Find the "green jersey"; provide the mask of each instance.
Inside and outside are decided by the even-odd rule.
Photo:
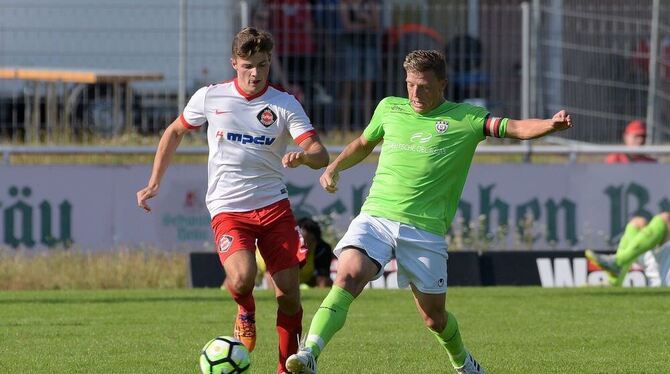
[[[369,194],[362,208],[368,214],[408,224],[439,235],[444,235],[453,220],[477,144],[485,138],[485,128],[488,112],[483,108],[467,104],[460,104],[446,101],[429,113],[419,114],[414,111],[407,98],[387,97],[379,103],[371,120],[363,134],[368,141],[384,139],[377,168]]]

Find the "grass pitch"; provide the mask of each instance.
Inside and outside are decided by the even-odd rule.
[[[181,290],[42,291],[0,292],[0,373],[196,373],[200,347],[215,335],[231,335],[236,307],[226,292],[219,290]],[[449,291],[448,304],[458,319],[464,341],[490,373],[670,373],[670,289],[616,289],[604,288],[560,289],[523,288],[454,288]],[[451,373],[446,354],[425,329],[416,311],[409,290],[366,290],[351,307],[346,325],[327,347],[319,362],[320,373]],[[252,373],[274,373],[276,365],[275,303],[273,295],[266,291],[256,291],[259,342],[252,356]],[[308,290],[303,292],[305,329],[327,290]]]

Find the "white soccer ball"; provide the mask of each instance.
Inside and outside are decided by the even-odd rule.
[[[200,367],[203,374],[238,374],[248,372],[250,367],[250,356],[248,351],[244,345],[238,340],[232,337],[226,336],[220,336],[209,341],[203,348],[200,357]]]

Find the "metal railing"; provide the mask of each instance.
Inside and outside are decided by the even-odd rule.
[[[577,162],[580,155],[605,155],[613,153],[636,154],[642,154],[656,156],[670,156],[670,146],[661,145],[653,146],[643,146],[635,148],[623,146],[598,145],[571,143],[564,145],[550,145],[528,146],[524,144],[516,145],[481,145],[476,150],[476,154],[483,155],[520,155],[525,162],[532,162],[532,155],[563,155],[567,161],[571,163]],[[6,166],[12,165],[12,155],[89,155],[93,154],[104,155],[154,155],[156,151],[156,146],[32,146],[0,145],[0,153],[2,157],[2,164]],[[177,154],[190,155],[207,155],[209,149],[205,146],[183,146],[177,149]],[[327,146],[328,151],[332,154],[340,154],[345,146]],[[378,155],[381,150],[381,146],[377,146],[372,153]],[[294,146],[289,149],[296,149]]]

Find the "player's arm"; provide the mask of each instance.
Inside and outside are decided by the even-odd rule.
[[[376,146],[381,142],[382,138],[377,139],[369,142],[363,134],[360,137],[348,144],[345,148],[331,164],[326,167],[326,169],[320,178],[320,184],[326,191],[332,193],[338,190],[336,186],[339,179],[339,172],[347,169],[357,164],[368,156]]]
[[[573,126],[571,116],[564,111],[566,110],[561,110],[550,119],[535,119],[515,120],[509,119],[507,122],[506,132],[505,137],[523,140],[538,138],[557,131],[561,131],[569,128]]]
[[[282,160],[283,166],[293,168],[303,164],[313,169],[319,169],[325,167],[329,161],[329,155],[325,147],[322,143],[318,135],[314,134],[301,141],[298,145],[302,150],[297,152],[289,152],[285,154]]]
[[[184,135],[189,130],[182,122],[180,118],[178,118],[170,124],[161,137],[156,153],[150,178],[146,187],[137,192],[137,205],[149,213],[151,209],[147,203],[147,200],[157,195],[159,190],[160,183],[172,159],[174,154]]]

